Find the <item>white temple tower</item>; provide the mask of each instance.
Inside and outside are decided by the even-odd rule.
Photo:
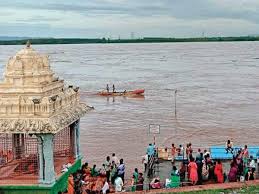
[[[15,56],[10,58],[6,66],[4,76],[4,80],[0,85],[0,191],[21,193],[21,190],[28,188],[27,194],[32,193],[41,193],[41,190],[46,193],[46,189],[51,193],[56,193],[65,189],[68,174],[75,171],[80,167],[81,163],[79,136],[79,123],[80,119],[89,109],[87,105],[79,101],[79,88],[71,86],[65,88],[64,81],[54,76],[54,72],[50,68],[48,56],[41,55],[34,50],[28,42],[25,48],[18,52]],[[62,166],[70,162],[72,165],[66,173],[62,173]]]

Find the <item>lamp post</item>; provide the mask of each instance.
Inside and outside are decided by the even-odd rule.
[[[175,105],[175,117],[177,117],[177,90],[176,88],[174,93]]]

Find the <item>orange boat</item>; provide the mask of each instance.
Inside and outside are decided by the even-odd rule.
[[[118,96],[133,97],[143,97],[144,95],[145,90],[143,89],[139,89],[131,91],[126,91],[126,90],[123,92],[111,92],[103,91],[98,93],[98,95],[103,96]]]

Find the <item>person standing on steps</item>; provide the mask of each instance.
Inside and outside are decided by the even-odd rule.
[[[110,157],[108,156],[107,155],[105,163],[104,162],[105,165],[106,177],[108,184],[110,181],[110,176],[111,166]]]
[[[123,163],[123,159],[120,159],[120,164],[117,169],[118,173],[118,176],[121,177],[121,178],[124,184],[125,169],[125,164]]]
[[[142,162],[144,165],[144,172],[146,172],[148,163],[148,153],[147,153],[143,156],[142,157]]]
[[[111,163],[112,162],[114,162],[117,168],[119,166],[120,162],[118,158],[115,154],[116,153],[112,153]]]
[[[198,180],[197,165],[194,161],[194,158],[190,158],[190,161],[188,165],[189,170],[190,174],[189,178],[192,183],[192,185],[196,185],[196,184]]]
[[[174,162],[175,158],[176,150],[177,150],[174,144],[172,144],[171,151],[171,158],[172,156],[171,162],[173,166],[174,164],[175,160]]]

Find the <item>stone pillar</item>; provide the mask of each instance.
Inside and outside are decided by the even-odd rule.
[[[43,165],[44,167],[43,162],[43,140],[41,136],[37,136],[38,140],[38,144],[39,160],[39,182],[42,183],[44,182],[44,176],[45,178],[44,174],[44,170]]]
[[[40,173],[39,172],[40,179],[40,183],[45,184],[51,184],[55,182],[55,178],[54,161],[53,151],[54,147],[53,142],[54,135],[52,134],[43,134],[38,137],[40,139],[39,148]]]
[[[12,144],[14,155],[14,159],[20,159],[19,154],[20,153],[18,148],[19,142],[19,134],[12,134]]]
[[[12,137],[12,145],[14,153],[14,157],[15,159],[19,159],[23,157],[25,154],[25,135],[23,134],[13,134]]]
[[[70,153],[71,155],[69,156],[73,156],[74,159],[76,159],[76,154],[75,150],[76,152],[75,145],[75,132],[74,127],[75,129],[75,123],[73,123],[69,126],[70,132]]]
[[[21,155],[24,156],[25,154],[25,135],[24,134],[20,134],[21,141],[20,144]]]
[[[80,156],[80,138],[79,140],[80,136],[80,120],[77,120],[75,123],[75,153],[77,160]]]
[[[79,123],[80,123],[78,119],[77,121],[76,121],[70,125],[70,144],[72,148],[71,152],[76,160],[77,159],[80,157],[80,142],[79,137],[80,135],[79,130],[80,132],[79,127]]]

